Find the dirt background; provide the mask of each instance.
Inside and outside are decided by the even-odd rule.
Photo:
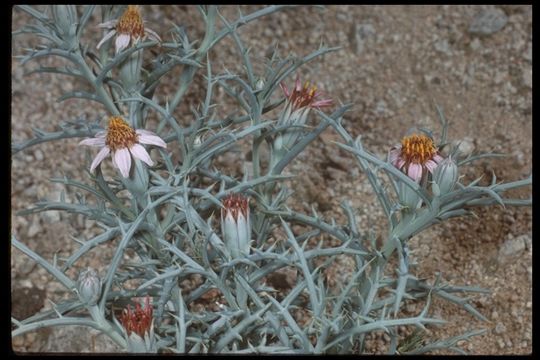
[[[242,28],[241,35],[258,63],[278,42],[281,56],[291,53],[301,56],[315,50],[320,42],[343,49],[317,59],[301,69],[302,77],[313,81],[338,103],[354,103],[354,108],[345,115],[344,123],[353,135],[361,135],[366,148],[382,157],[412,126],[426,126],[441,134],[433,101],[440,105],[450,123],[449,140],[462,142],[463,152],[504,152],[509,157],[475,162],[463,170],[465,183],[482,174],[488,182],[493,170],[499,181],[512,181],[526,177],[532,169],[532,6],[374,6],[342,5],[325,8],[300,7],[273,14]],[[475,210],[478,218],[455,219],[431,228],[413,239],[410,246],[417,261],[416,276],[432,279],[438,271],[443,279],[453,284],[477,286],[492,290],[491,295],[475,295],[472,302],[490,321],[482,323],[456,306],[437,301],[433,303],[432,313],[449,321],[445,327],[429,329],[428,338],[455,336],[467,330],[486,328],[488,332],[459,345],[472,354],[526,354],[532,352],[532,212],[530,208],[492,206]],[[79,217],[53,211],[24,217],[14,215],[42,198],[58,199],[64,187],[47,181],[52,177],[66,176],[84,180],[84,168],[90,163],[86,151],[77,146],[77,138],[38,145],[12,156],[11,176],[12,198],[11,232],[22,242],[49,260],[70,254],[78,246],[70,236],[87,240],[96,230],[94,224]],[[329,130],[290,167],[289,172],[300,175],[295,181],[297,206],[313,205],[323,214],[339,217],[338,203],[348,198],[359,210],[359,223],[382,231],[386,226],[365,178],[353,165],[351,156],[331,143],[337,136]],[[32,125],[51,132],[59,122],[85,115],[90,119],[106,116],[103,109],[83,101],[55,102],[58,97],[78,86],[60,76],[22,74],[36,65],[21,67],[17,59],[12,59],[12,141],[30,138]],[[23,319],[65,296],[62,288],[43,270],[13,248],[11,260],[12,317]],[[94,332],[72,328],[63,333],[59,329],[43,330],[12,339],[15,351],[116,351],[115,347]],[[142,7],[147,25],[168,40],[171,21],[183,25],[191,39],[201,38],[202,30],[199,14],[193,6],[152,6]],[[232,41],[225,41],[213,50],[212,66],[215,72],[222,72],[224,65],[233,70],[238,60]],[[189,92],[175,116],[190,121],[189,105],[197,105],[199,96],[196,90]],[[77,264],[103,269],[110,254],[106,248]],[[23,34],[14,38],[12,50],[14,56],[37,42]],[[94,30],[100,18],[95,15],[86,31],[85,40],[97,43],[102,33]],[[372,336],[371,352],[378,353],[384,349],[387,339],[382,333]],[[29,16],[18,10],[13,10],[13,29],[29,22]],[[236,7],[226,6],[221,12],[229,19],[236,19]],[[483,33],[478,33],[478,19],[482,16],[489,19]],[[177,83],[173,74],[165,82],[164,93]],[[237,167],[239,159],[229,156],[222,163]],[[523,198],[530,196],[530,187],[514,194]],[[245,15],[261,7],[241,6]],[[57,60],[45,60],[43,65],[62,64]],[[405,309],[412,313],[420,310],[412,304]]]

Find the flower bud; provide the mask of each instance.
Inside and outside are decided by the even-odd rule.
[[[80,300],[84,303],[91,306],[95,305],[99,299],[101,294],[101,280],[95,270],[89,267],[87,270],[82,271],[79,275],[77,285]]]
[[[308,107],[301,108],[292,112],[292,105],[288,105],[282,112],[278,120],[278,126],[291,126],[282,132],[280,142],[281,140],[280,149],[282,148],[286,151],[290,150],[296,143],[302,134],[302,129],[301,127],[305,125],[309,113],[311,109]],[[276,143],[273,147],[277,148]]]
[[[233,194],[226,197],[222,202],[223,206],[221,210],[221,226],[225,244],[233,258],[238,258],[249,254],[251,235],[250,213],[248,201],[248,198],[238,194]]]
[[[459,175],[459,171],[457,165],[450,156],[439,163],[439,164],[435,169],[433,175],[433,179],[434,183],[438,186],[440,194],[443,195],[452,191],[454,187],[458,180]]]
[[[263,78],[259,78],[256,82],[256,90],[259,91],[263,89],[264,88],[265,82]]]
[[[145,333],[143,337],[139,336],[137,333],[133,332],[128,336],[126,340],[127,348],[126,350],[131,353],[157,353],[157,350],[155,338],[153,324],[151,324],[149,331]]]
[[[51,5],[52,15],[57,28],[59,31],[60,35],[68,36],[72,32],[72,28],[77,26],[78,18],[76,9],[74,5]]]
[[[199,149],[201,146],[203,142],[202,136],[201,135],[197,135],[194,140],[193,143],[193,148],[195,149]]]
[[[132,176],[124,178],[122,176],[121,180],[125,187],[133,194],[137,196],[141,196],[144,195],[148,188],[149,180],[148,170],[142,162],[139,159],[135,158],[133,160],[134,167],[133,165],[134,170]]]
[[[402,205],[408,208],[412,211],[415,211],[420,205],[422,200],[416,191],[408,186],[404,182],[400,182],[399,187],[399,198]]]
[[[136,91],[136,87],[141,78],[141,71],[143,59],[143,53],[142,49],[137,51],[132,54],[121,64],[120,71],[120,77],[125,89],[129,92]]]

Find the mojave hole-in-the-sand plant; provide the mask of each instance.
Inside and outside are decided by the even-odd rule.
[[[476,206],[530,206],[531,200],[506,197],[507,191],[532,185],[532,177],[511,182],[498,182],[495,176],[488,187],[462,178],[472,161],[497,154],[462,155],[447,137],[448,124],[440,107],[436,108],[440,129],[414,128],[408,134],[395,134],[396,143],[388,145],[387,157],[376,156],[342,126],[351,104],[342,105],[314,79],[300,79],[299,68],[338,48],[322,45],[304,56],[282,55],[277,47],[260,67],[245,46],[237,30],[281,10],[286,6],[268,6],[247,14],[240,12],[235,20],[226,19],[214,5],[197,7],[206,32],[196,40],[178,23],[168,33],[158,34],[144,18],[144,6],[51,5],[43,11],[31,6],[17,6],[34,20],[17,31],[42,38],[41,45],[17,53],[22,64],[53,56],[65,60],[65,67],[40,67],[34,71],[61,74],[81,88],[63,95],[61,100],[76,98],[94,103],[96,110],[95,119],[80,118],[57,124],[54,132],[33,128],[34,138],[12,143],[13,154],[45,142],[78,138],[81,152],[90,151],[89,162],[80,164],[84,176],[54,180],[75,191],[74,199],[42,200],[20,215],[52,210],[75,213],[97,222],[103,232],[92,238],[78,240],[80,247],[69,256],[49,261],[12,235],[13,256],[27,256],[48,271],[65,289],[68,299],[25,319],[12,319],[14,337],[45,327],[81,325],[91,327],[107,335],[125,351],[139,353],[252,353],[359,354],[369,352],[365,336],[383,330],[390,338],[386,351],[390,354],[419,354],[441,349],[464,352],[457,344],[485,330],[475,328],[459,336],[422,342],[422,329],[452,321],[435,316],[429,311],[433,297],[461,307],[479,319],[486,319],[469,301],[469,296],[489,291],[473,286],[449,285],[435,275],[428,279],[415,276],[410,259],[410,239],[435,224],[450,219],[472,215]],[[357,166],[368,182],[387,220],[384,233],[360,227],[354,215],[360,210],[345,202],[334,211],[345,214],[346,223],[295,210],[287,203],[291,195],[289,165],[325,132],[334,131],[340,138],[334,145],[350,154],[350,167]],[[210,52],[223,38],[232,38],[243,72],[217,71],[210,60]],[[203,94],[189,121],[177,118],[176,111],[198,75],[204,76]],[[219,156],[238,148],[249,151],[252,161],[244,163],[243,176],[235,177],[215,161]],[[96,247],[114,244],[114,254],[102,273],[77,265]],[[337,288],[329,283],[326,270],[345,255],[352,261],[345,281]],[[101,16],[102,40],[88,44],[81,39],[91,16]],[[163,97],[158,90],[164,77],[178,68],[182,71],[172,92]],[[217,92],[225,93],[237,110],[224,114],[216,104]],[[411,316],[401,312],[406,300],[422,304],[421,311]],[[200,286],[184,293],[179,283],[193,276],[200,278]],[[280,284],[275,281],[284,270],[296,272],[294,283]],[[192,304],[212,297],[215,306],[192,309]],[[397,329],[405,326],[420,329],[406,338]],[[326,246],[325,238],[335,239],[336,246]],[[71,269],[77,269],[78,277],[68,276]],[[134,255],[126,261],[126,252]]]

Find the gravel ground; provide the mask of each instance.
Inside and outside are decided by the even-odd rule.
[[[499,180],[511,181],[526,177],[532,169],[532,6],[374,6],[342,5],[325,8],[301,7],[271,15],[255,24],[247,24],[240,32],[242,38],[251,48],[251,55],[261,58],[278,43],[281,54],[304,55],[316,49],[321,41],[342,49],[316,60],[301,70],[303,77],[311,79],[338,102],[355,104],[343,122],[354,136],[361,134],[365,148],[381,156],[413,126],[428,127],[440,133],[433,101],[441,106],[450,122],[449,139],[460,142],[464,152],[503,152],[509,157],[476,162],[465,175],[468,181],[482,174],[489,180],[493,170]],[[473,303],[490,321],[479,322],[462,309],[435,300],[432,312],[450,321],[445,327],[428,330],[428,336],[434,338],[454,336],[471,329],[488,328],[488,333],[473,338],[461,347],[473,354],[527,354],[532,352],[532,209],[494,206],[476,211],[478,219],[455,219],[431,228],[413,239],[410,246],[417,261],[416,276],[433,279],[437,272],[449,283],[480,286],[491,290],[491,294],[474,297]],[[64,187],[47,180],[64,175],[84,180],[84,169],[89,161],[74,139],[34,146],[12,157],[12,232],[25,244],[49,260],[69,254],[78,247],[71,237],[86,238],[96,231],[95,224],[80,217],[54,212],[22,217],[14,214],[43,198],[58,199]],[[351,165],[351,157],[331,143],[338,137],[329,130],[289,168],[299,175],[295,181],[297,206],[313,205],[324,215],[332,215],[342,200],[347,199],[360,210],[360,224],[382,230],[384,226],[381,213],[363,175]],[[86,102],[75,100],[58,103],[57,98],[75,86],[60,76],[40,75],[22,76],[31,66],[23,68],[15,58],[12,62],[12,137],[15,142],[32,137],[31,126],[50,131],[59,123],[85,114],[91,120],[105,115],[104,110]],[[12,254],[12,316],[21,319],[63,298],[62,288],[42,269],[15,250]],[[62,329],[41,331],[14,338],[12,347],[17,351],[117,351],[96,333],[68,329],[72,341],[64,343]],[[167,39],[171,22],[184,25],[192,40],[202,34],[198,11],[192,6],[152,6],[142,7],[149,26]],[[213,70],[234,69],[236,60],[232,41],[225,41],[213,52]],[[102,269],[112,254],[105,249],[78,264]],[[189,93],[176,114],[178,118],[190,118],[189,106],[199,102],[198,93]],[[25,35],[14,37],[13,54],[37,42]],[[371,349],[376,353],[384,349],[386,339],[383,334],[374,334]],[[14,9],[13,27],[18,28],[30,20],[26,14]],[[101,33],[91,31],[99,20],[94,17],[85,35],[89,41],[98,41]],[[229,6],[222,10],[227,19],[236,19],[236,8]],[[249,13],[260,6],[242,6],[243,13]],[[43,65],[62,64],[56,59],[44,61]],[[172,75],[163,91],[175,85]],[[531,193],[528,189],[516,194],[526,198]],[[412,304],[405,309],[411,312],[419,310]]]

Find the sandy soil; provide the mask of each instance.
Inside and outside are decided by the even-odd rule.
[[[428,127],[440,133],[433,101],[440,105],[450,122],[449,139],[460,142],[464,152],[500,152],[508,154],[506,158],[478,161],[466,169],[465,179],[471,180],[484,173],[488,182],[493,170],[499,180],[512,181],[526,177],[532,169],[532,6],[346,6],[327,6],[327,8],[301,7],[271,15],[257,23],[245,26],[240,33],[254,56],[261,58],[278,43],[281,54],[304,55],[316,49],[320,41],[343,49],[318,59],[301,70],[302,77],[313,81],[338,102],[355,104],[343,121],[353,135],[362,135],[364,147],[381,156],[413,126]],[[461,346],[472,354],[526,354],[532,352],[532,209],[494,206],[476,211],[478,218],[455,219],[432,228],[413,239],[410,245],[418,265],[415,271],[418,276],[434,279],[436,272],[452,284],[473,285],[490,289],[492,294],[473,297],[473,303],[490,321],[480,322],[463,310],[439,301],[433,303],[433,312],[449,321],[446,326],[428,331],[429,339],[455,336],[467,330],[486,328],[488,332]],[[11,177],[12,195],[12,232],[24,243],[48,259],[67,255],[78,246],[69,236],[85,238],[95,231],[94,224],[79,217],[56,212],[21,217],[14,214],[43,198],[58,199],[63,188],[47,179],[65,176],[83,179],[84,168],[89,162],[75,139],[35,146],[13,156]],[[291,166],[289,171],[299,175],[295,182],[298,204],[312,204],[325,215],[335,214],[341,201],[348,198],[360,210],[360,223],[383,229],[380,212],[363,175],[352,167],[352,158],[331,143],[338,137],[329,131]],[[60,95],[76,86],[60,76],[40,75],[22,76],[31,66],[23,68],[15,58],[12,63],[12,137],[14,141],[30,138],[32,126],[51,131],[62,121],[85,115],[92,120],[105,115],[104,110],[82,101],[55,102]],[[45,272],[17,251],[12,250],[12,317],[22,319],[60,299],[64,291]],[[150,27],[167,38],[171,22],[184,25],[191,39],[199,38],[202,31],[197,10],[190,6],[144,6],[144,14]],[[44,330],[13,339],[15,351],[92,351],[101,342],[95,333],[90,334],[92,341],[59,345],[56,331]],[[230,41],[226,41],[213,52],[212,64],[215,71],[223,71],[224,65],[233,70],[237,61]],[[471,33],[471,24],[483,13],[498,14],[504,26],[490,34]],[[177,118],[190,119],[189,105],[198,105],[198,91],[191,91],[177,113]],[[102,268],[110,254],[105,250],[79,264]],[[13,38],[14,56],[36,41],[25,35]],[[26,14],[14,9],[13,25],[16,29],[30,20]],[[93,18],[85,36],[90,42],[99,40],[100,33],[93,30],[99,18]],[[382,333],[373,337],[373,352],[380,352],[387,341]],[[236,8],[229,6],[221,11],[229,19],[236,18]],[[164,84],[164,91],[175,85],[174,75]],[[244,14],[256,10],[259,6],[243,6]],[[516,194],[524,198],[530,195],[530,188]],[[59,64],[59,60],[46,60],[43,65]],[[406,311],[415,312],[414,303]],[[115,349],[102,345],[99,350]]]

